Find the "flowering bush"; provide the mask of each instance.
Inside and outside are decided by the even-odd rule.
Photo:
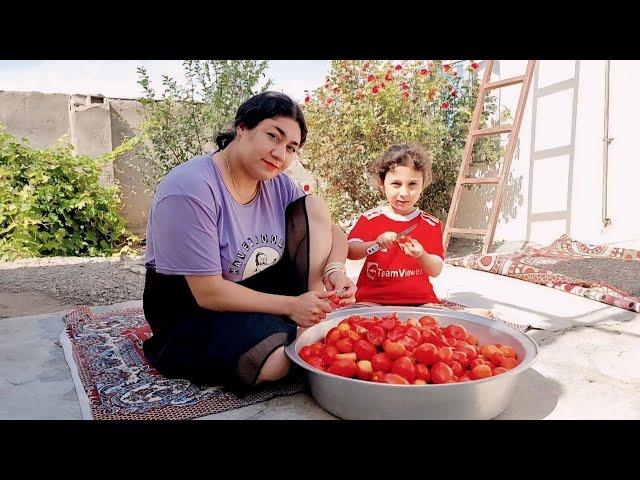
[[[422,144],[432,157],[433,182],[423,193],[418,206],[445,221],[458,173],[479,86],[478,62],[464,62],[461,76],[459,66],[441,62],[405,61],[400,62],[374,61],[333,61],[329,73],[323,86],[305,96],[303,106],[309,129],[309,136],[302,155],[302,163],[321,179],[319,193],[328,203],[335,219],[345,221],[366,210],[379,204],[382,199],[381,194],[372,181],[372,163],[389,145],[412,142]],[[496,161],[500,155],[499,139],[490,137],[476,143],[474,156],[485,161]],[[488,97],[480,126],[486,125],[489,116],[495,112],[495,99]]]

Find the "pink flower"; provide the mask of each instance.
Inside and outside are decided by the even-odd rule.
[[[379,92],[379,88],[377,85],[372,88],[372,92],[373,94],[377,94]]]
[[[451,65],[449,64],[444,64],[443,66],[443,70],[446,72],[450,71],[451,69]]]
[[[480,67],[479,66],[477,62],[474,62],[470,64],[471,69],[476,70]]]
[[[456,98],[458,94],[456,90],[454,88],[451,92],[451,96],[455,98],[455,96]]]
[[[383,81],[380,85],[381,88],[385,88],[386,85]]]
[[[449,103],[446,101],[445,101],[441,104],[441,108],[447,110],[445,109],[449,109]]]
[[[371,74],[367,77],[367,81],[370,82],[374,81],[377,78],[372,74]]]
[[[423,68],[421,69],[420,69],[419,73],[422,75],[427,75],[429,72],[427,68]]]
[[[306,97],[305,95],[304,101],[305,103],[309,103],[310,101],[310,97],[308,94]]]
[[[333,87],[333,92],[336,93],[340,93],[340,91],[341,91],[339,87],[335,87],[334,89]]]
[[[402,70],[402,66],[399,64],[398,63],[395,67],[395,70],[398,71]]]
[[[330,98],[327,98],[326,102],[328,103],[326,104],[330,104],[332,103],[334,99],[332,97],[328,97]]]
[[[308,193],[310,190],[311,189],[309,184],[305,183],[306,184],[303,184],[302,188],[305,193]]]
[[[393,77],[393,75],[391,71],[390,71],[385,75],[385,79],[388,81],[392,81]]]

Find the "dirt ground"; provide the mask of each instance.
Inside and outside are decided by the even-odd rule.
[[[33,315],[55,312],[74,309],[78,306],[39,292],[27,293],[16,293],[8,291],[0,290],[0,319],[13,317]]]

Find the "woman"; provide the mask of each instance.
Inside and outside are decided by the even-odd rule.
[[[290,364],[283,350],[302,330],[319,322],[332,310],[328,298],[337,292],[342,292],[340,306],[354,303],[356,287],[346,276],[344,264],[348,249],[346,236],[332,221],[323,200],[305,194],[285,172],[306,140],[307,127],[300,107],[283,93],[265,92],[252,97],[240,106],[236,114],[233,131],[218,135],[216,140],[219,150],[213,154],[197,156],[171,170],[158,187],[148,220],[146,260],[147,270],[143,303],[145,316],[154,334],[144,344],[145,356],[158,371],[166,376],[186,378],[197,383],[222,383],[238,386],[278,380],[287,374]]]

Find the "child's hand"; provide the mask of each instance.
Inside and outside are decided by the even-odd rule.
[[[396,232],[387,231],[383,233],[376,238],[376,243],[378,243],[382,249],[388,249],[393,246],[394,243],[398,240],[398,236]]]
[[[399,245],[403,252],[405,254],[411,258],[415,259],[419,258],[426,253],[423,247],[417,240],[408,237],[400,242]]]

